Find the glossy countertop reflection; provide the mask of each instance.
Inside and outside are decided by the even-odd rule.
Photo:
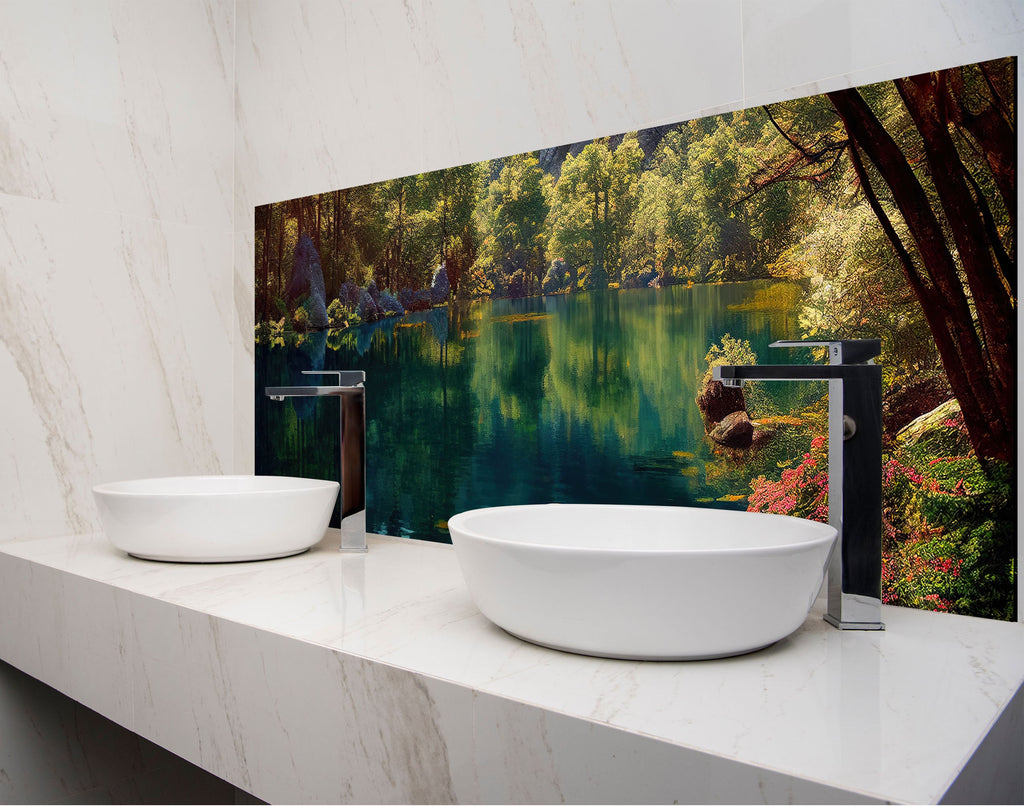
[[[336,533],[306,554],[272,561],[210,565],[158,563],[133,559],[114,549],[100,534],[4,543],[1,554],[271,633],[375,661],[459,686],[721,757],[823,783],[872,798],[921,802],[938,801],[1024,682],[1024,625],[889,607],[884,608],[885,632],[841,632],[823,623],[820,600],[801,630],[765,650],[729,659],[683,662],[639,662],[583,657],[535,646],[512,637],[488,622],[472,604],[451,546],[372,535],[367,555],[338,554]],[[32,619],[29,614],[7,613],[8,623]],[[679,619],[700,618],[700,613],[679,613]]]

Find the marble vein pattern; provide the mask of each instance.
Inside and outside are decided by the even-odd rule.
[[[234,4],[228,0],[190,0],[180,3],[142,3],[14,0],[0,4],[0,28],[4,33],[0,70],[0,372],[5,392],[5,428],[0,440],[0,540],[92,531],[99,526],[90,487],[113,478],[228,471],[232,462],[233,334],[236,318],[230,271],[233,258],[233,164]]]
[[[0,193],[128,213],[141,217],[218,227],[224,231],[231,229],[233,35],[232,4],[221,0],[191,0],[181,3],[133,3],[51,0],[44,14],[38,4],[18,0],[0,5],[0,30],[6,32],[0,62],[0,107],[4,120],[0,133]]]
[[[5,408],[11,428],[5,429],[0,457],[0,540],[69,532],[90,532],[99,526],[90,488],[101,481],[182,473],[221,472],[231,463],[231,327],[234,317],[229,288],[210,267],[231,264],[230,239],[221,231],[100,211],[71,210],[66,204],[0,195],[0,253],[5,261],[0,281],[0,361],[6,381]]]
[[[932,3],[927,0],[908,0],[895,4],[879,0],[842,0],[825,4],[809,0],[797,0],[783,5],[762,0],[747,0],[743,7],[743,43],[746,66],[744,78],[746,98],[760,103],[780,92],[784,98],[806,95],[1020,53],[1024,16],[1020,4],[998,0],[980,0],[970,3]],[[820,35],[824,30],[838,35]]]
[[[976,776],[980,763],[996,769],[1007,751],[1019,753],[1024,663],[1024,626],[889,607],[885,634],[841,633],[826,626],[815,612],[799,632],[764,651],[739,658],[693,663],[642,663],[586,658],[537,647],[512,638],[485,620],[470,602],[451,547],[392,538],[374,538],[367,556],[339,555],[329,538],[308,554],[270,562],[210,566],[151,563],[126,557],[98,536],[21,541],[0,547],[0,656],[180,755],[264,799],[378,802],[397,800],[499,802],[761,801],[938,800],[960,774]],[[977,743],[1009,703],[1001,744],[968,763]],[[72,672],[83,661],[108,677],[100,687]],[[1024,777],[1012,772],[1000,779],[1023,790]]]

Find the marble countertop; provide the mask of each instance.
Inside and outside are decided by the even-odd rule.
[[[393,676],[404,669],[430,689],[430,708],[443,735],[453,717],[443,712],[443,700],[465,690],[488,702],[531,709],[594,739],[593,753],[560,754],[555,722],[545,723],[547,735],[514,737],[515,746],[494,750],[510,766],[510,753],[543,754],[530,764],[592,764],[607,731],[644,740],[636,776],[658,775],[659,753],[690,753],[704,774],[727,761],[768,776],[759,783],[764,799],[805,798],[937,802],[963,771],[997,721],[1019,747],[1024,695],[1024,625],[885,607],[886,632],[840,632],[826,625],[816,609],[799,631],[768,649],[737,658],[694,662],[636,662],[589,658],[538,647],[511,637],[485,619],[471,602],[451,546],[387,537],[371,537],[366,555],[339,554],[333,534],[319,546],[299,556],[266,562],[206,565],[152,563],[127,557],[97,535],[10,542],[0,546],[0,642],[3,658],[136,730],[172,746],[170,730],[141,724],[163,668],[175,664],[159,647],[147,649],[147,609],[156,602],[211,623],[244,627],[262,647],[324,648],[335,656],[363,660]],[[71,679],[73,666],[111,669],[117,658],[100,659],[103,646],[148,665],[143,696],[137,673],[126,703]],[[565,789],[570,772],[553,774],[562,790],[518,790],[516,781],[495,789],[475,747],[474,789],[448,789],[452,800],[573,798]],[[203,758],[205,738],[190,735],[168,749],[188,757],[188,746],[207,768],[226,777],[230,766],[223,758]],[[233,782],[267,799],[283,794],[238,771]],[[474,701],[470,742],[484,742],[483,701]],[[446,762],[455,785],[458,752],[449,741]],[[746,800],[743,790],[715,789],[726,800]],[[227,652],[227,638],[213,630],[217,653]],[[279,710],[275,718],[286,732],[297,730]],[[660,790],[643,789],[638,782],[634,792],[655,800]],[[185,648],[197,627],[180,627]],[[313,682],[315,676],[295,668],[295,680]],[[666,756],[666,765],[679,770],[680,759]],[[78,618],[94,601],[97,614]],[[609,755],[637,752],[625,745]],[[713,799],[697,787],[694,799]],[[221,699],[235,697],[222,683]],[[589,767],[578,775],[601,776]]]

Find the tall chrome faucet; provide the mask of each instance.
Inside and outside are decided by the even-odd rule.
[[[881,348],[879,338],[838,341],[775,341],[770,347],[827,347],[830,365],[808,365],[718,366],[713,369],[713,378],[729,386],[740,386],[744,381],[811,380],[829,380],[829,433],[828,438],[829,522],[839,533],[839,543],[831,558],[828,573],[826,621],[840,629],[882,630],[881,611],[881,448],[882,444],[881,368],[873,363]]]
[[[264,391],[271,400],[282,401],[288,397],[310,397],[337,396],[340,400],[340,423],[339,476],[341,503],[341,551],[366,552],[365,471],[365,371],[309,371],[303,370],[302,375],[334,375],[337,379],[336,385],[322,386],[268,387]]]

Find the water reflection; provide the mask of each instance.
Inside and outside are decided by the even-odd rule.
[[[309,334],[296,346],[256,349],[257,472],[336,478],[337,401],[300,398],[296,407],[267,402],[262,387],[308,383],[299,370],[361,369],[367,371],[368,451],[368,527],[371,531],[447,541],[446,519],[453,513],[472,507],[548,501],[726,505],[721,496],[745,493],[746,480],[707,471],[712,457],[695,400],[709,345],[728,333],[749,340],[763,362],[792,359],[766,347],[771,340],[795,335],[794,311],[763,306],[739,311],[765,283],[746,283],[715,286],[675,287],[452,305],[343,331]],[[808,393],[797,385],[778,384],[771,394],[790,396],[794,406]]]

